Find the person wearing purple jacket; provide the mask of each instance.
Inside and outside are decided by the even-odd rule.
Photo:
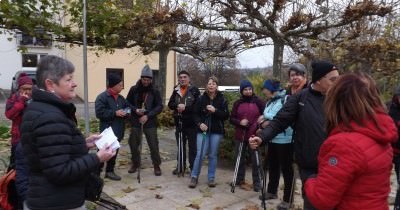
[[[239,185],[243,184],[245,180],[246,152],[249,152],[252,162],[252,168],[253,190],[257,192],[261,190],[260,178],[258,175],[258,170],[256,164],[256,159],[254,153],[250,149],[248,144],[248,140],[250,136],[255,135],[257,128],[257,121],[258,117],[262,114],[265,107],[265,103],[253,93],[253,86],[250,81],[246,80],[242,80],[240,84],[240,90],[241,98],[235,101],[232,109],[230,119],[230,123],[235,126],[235,149],[237,158],[239,154],[239,148],[240,142],[244,141],[243,142],[242,152],[239,165],[236,182],[235,185]]]

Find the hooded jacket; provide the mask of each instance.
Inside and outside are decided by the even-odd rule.
[[[390,144],[397,139],[397,129],[395,125],[388,115],[382,112],[377,112],[377,120],[382,132],[377,128],[372,120],[366,121],[363,127],[353,122],[351,123],[352,129],[346,131],[339,126],[332,130],[328,138],[322,145],[318,158],[318,175],[314,178],[309,178],[305,184],[305,191],[308,198],[315,208],[322,210],[329,210],[333,209],[342,210],[356,209],[363,210],[385,210],[389,209],[387,200],[390,189],[390,178],[392,166],[392,149]]]

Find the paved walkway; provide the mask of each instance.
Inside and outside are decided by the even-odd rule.
[[[118,159],[118,166],[116,172],[123,177],[121,181],[112,181],[105,178],[105,183],[104,192],[120,203],[126,206],[128,210],[155,209],[175,209],[179,210],[200,208],[201,209],[257,209],[256,206],[260,207],[259,193],[255,192],[251,189],[242,189],[238,186],[235,193],[231,193],[229,183],[231,182],[233,174],[232,163],[220,162],[217,170],[216,179],[217,185],[214,189],[207,186],[207,162],[204,163],[202,168],[198,186],[194,189],[187,188],[190,180],[190,175],[185,173],[185,177],[178,177],[171,174],[176,164],[175,157],[176,145],[172,129],[166,130],[159,130],[160,147],[160,151],[163,162],[161,167],[163,174],[158,177],[154,176],[148,148],[146,143],[143,144],[143,168],[141,172],[141,183],[139,184],[137,180],[137,173],[131,174],[126,173],[129,167],[129,150],[125,140],[122,143],[122,147]],[[281,202],[278,199],[267,202],[267,209],[272,209]],[[296,193],[296,205],[300,206],[302,201],[298,190]],[[248,182],[251,183],[251,173],[250,168],[247,172]]]
[[[219,161],[216,177],[217,186],[214,188],[207,187],[207,165],[206,161],[203,165],[199,179],[199,183],[195,189],[188,188],[188,184],[190,180],[190,175],[186,173],[185,177],[177,177],[171,173],[176,164],[175,157],[176,147],[172,129],[166,130],[159,130],[160,147],[160,151],[163,161],[161,167],[163,172],[162,176],[158,177],[154,176],[148,148],[146,143],[143,144],[143,168],[141,172],[141,183],[139,184],[137,180],[137,173],[131,174],[126,173],[129,167],[129,150],[125,140],[122,143],[123,145],[118,158],[118,162],[117,173],[122,176],[122,181],[115,181],[105,180],[104,192],[117,201],[125,206],[130,210],[145,210],[149,209],[176,210],[204,209],[209,210],[252,210],[261,209],[260,201],[258,197],[261,193],[253,192],[251,188],[247,189],[236,187],[235,193],[231,193],[229,183],[231,182],[233,174],[233,164]],[[296,185],[294,206],[293,210],[302,210],[302,200],[300,192],[301,180],[297,180]],[[280,202],[279,198],[267,201],[267,210],[274,210]],[[278,197],[282,199],[283,180],[281,180],[279,189]],[[251,183],[251,171],[248,167],[246,182]],[[394,197],[396,185],[392,181],[393,187],[390,197]]]

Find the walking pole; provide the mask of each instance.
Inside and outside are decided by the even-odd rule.
[[[399,198],[400,192],[400,186],[398,186],[397,189],[396,195],[395,198],[395,203],[394,210],[400,210],[400,196]],[[397,179],[398,179],[400,179],[400,170],[398,170]],[[397,181],[398,185],[399,185],[400,181],[398,180]]]
[[[246,130],[243,129],[242,141],[240,142],[239,146],[238,153],[236,161],[234,174],[232,183],[231,188],[231,192],[233,193],[235,192],[235,188],[237,179],[237,175],[240,163],[242,152],[244,139],[246,134]]]
[[[261,205],[264,210],[266,210],[266,203],[264,197],[265,199],[265,190],[266,178],[266,174],[267,173],[263,172],[259,157],[258,149],[256,149],[254,150],[256,161],[256,165],[258,169],[258,173],[260,181],[261,181],[261,177],[263,177],[263,186],[261,190],[261,194],[262,198]]]
[[[182,136],[183,138],[182,131],[182,121],[181,116],[179,113],[178,120],[178,127],[179,131],[178,132],[178,155],[177,174],[178,177],[182,176],[183,178],[184,174],[184,168],[183,151],[184,153],[183,147]]]
[[[140,141],[139,144],[139,159],[138,172],[137,177],[138,183],[141,183],[141,178],[140,174],[141,168],[141,157],[142,147],[143,137],[143,133],[144,127],[143,129],[144,123],[141,123],[141,132],[139,140]]]
[[[298,167],[296,163],[294,161],[292,165],[293,170],[293,174],[292,183],[290,194],[289,207],[292,206],[294,198],[294,191],[296,183],[296,175],[298,171]]]
[[[261,188],[261,194],[262,198],[261,205],[264,210],[266,210],[266,203],[264,197],[265,199],[265,187],[264,189],[266,179],[265,176],[266,173],[262,171],[262,165],[261,167],[259,156],[258,149],[256,149],[254,150],[256,161],[256,166],[258,170],[258,175],[261,182],[261,177],[263,177],[264,178],[262,190]]]

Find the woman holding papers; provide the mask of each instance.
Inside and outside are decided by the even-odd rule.
[[[33,102],[29,104],[25,111],[20,129],[22,135],[21,139],[25,156],[29,167],[29,186],[24,205],[24,209],[38,209],[42,210],[51,209],[86,209],[84,205],[85,197],[85,187],[89,174],[96,171],[100,163],[108,160],[116,154],[112,149],[108,147],[101,148],[96,154],[88,154],[88,148],[93,147],[95,142],[99,137],[98,135],[91,136],[86,139],[77,127],[75,115],[75,106],[69,102],[76,95],[74,89],[77,86],[73,79],[74,67],[71,62],[56,56],[49,55],[41,59],[37,69],[37,88],[33,89],[32,96]]]

